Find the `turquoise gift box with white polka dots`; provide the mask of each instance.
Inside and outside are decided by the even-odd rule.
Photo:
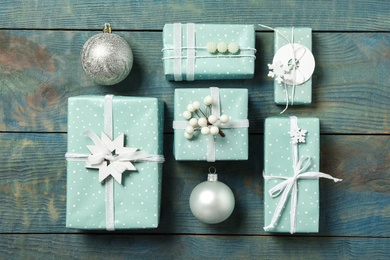
[[[287,81],[287,85],[284,81],[279,81],[276,74],[274,81],[274,99],[276,104],[280,105],[284,105],[288,102],[289,105],[299,105],[312,103],[312,75],[315,65],[314,57],[311,52],[312,50],[312,29],[305,27],[278,27],[274,29],[279,33],[274,33],[274,53],[279,57],[274,57],[274,63],[279,61],[284,65],[289,67],[289,75],[292,76],[292,72],[291,67],[293,66],[292,59],[292,52],[291,43],[295,43],[296,67],[296,84],[292,84],[291,78]]]
[[[66,223],[67,228],[90,229],[106,229],[106,206],[107,194],[106,179],[100,183],[99,178],[100,169],[86,168],[86,160],[83,156],[92,154],[86,146],[93,146],[94,142],[84,132],[93,131],[100,139],[101,133],[105,131],[106,124],[111,125],[112,131],[112,140],[124,133],[124,141],[120,145],[129,148],[135,148],[139,151],[145,152],[151,155],[162,155],[163,149],[163,126],[164,110],[163,103],[155,98],[113,96],[111,104],[112,115],[107,117],[105,96],[88,95],[68,98],[68,107],[67,196]],[[122,173],[121,183],[113,179],[113,200],[114,216],[113,223],[115,229],[156,228],[159,224],[162,169],[162,163],[146,161],[132,163],[136,169],[126,170]]]
[[[196,80],[225,79],[244,79],[253,78],[255,66],[255,34],[254,25],[222,24],[197,24],[189,23],[187,24],[175,23],[173,24],[165,24],[163,31],[163,60],[165,76],[167,80],[173,80],[178,81],[185,80],[189,81]]]
[[[298,127],[305,133],[305,141],[297,144],[298,152],[295,156],[292,143],[290,126],[291,122],[290,117],[272,117],[265,120],[264,141],[264,170],[263,175],[269,178],[264,177],[264,226],[270,225],[284,192],[281,192],[274,197],[269,194],[269,191],[290,177],[294,176],[294,156],[298,160],[306,157],[310,157],[310,162],[307,168],[302,172],[318,172],[320,163],[320,140],[319,142],[320,134],[319,119],[315,118],[307,118],[297,117]],[[316,233],[319,229],[319,179],[303,179],[296,180],[297,189],[296,232],[309,233]],[[291,225],[291,203],[293,190],[287,192],[287,199],[280,213],[274,226],[266,231],[273,232],[290,232]]]
[[[246,122],[248,125],[235,128],[224,128],[220,125],[220,129],[224,134],[224,138],[220,134],[214,135],[210,134],[206,135],[202,134],[199,126],[196,126],[191,140],[185,137],[186,128],[189,124],[189,120],[183,117],[183,112],[187,110],[188,105],[196,101],[201,103],[200,109],[206,114],[206,106],[203,102],[205,97],[209,96],[211,92],[210,88],[189,88],[181,89],[179,88],[175,90],[174,101],[174,156],[176,160],[195,161],[214,161],[209,159],[209,153],[215,154],[215,160],[248,160],[248,130],[249,122],[247,118],[248,110],[248,90],[235,88],[220,88],[219,93],[220,115],[226,114],[229,118],[229,123]],[[175,123],[182,126],[180,127],[175,127]],[[197,118],[194,112],[192,117]],[[198,113],[202,118],[203,116],[199,111]]]

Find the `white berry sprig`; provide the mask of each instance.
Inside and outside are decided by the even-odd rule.
[[[215,135],[219,134],[221,137],[225,137],[225,134],[221,130],[219,126],[229,121],[229,118],[226,114],[222,115],[218,118],[214,115],[211,114],[211,105],[213,104],[213,100],[212,96],[206,96],[203,101],[206,107],[205,112],[200,109],[201,105],[199,101],[195,101],[187,106],[187,110],[183,112],[183,117],[189,121],[189,125],[185,129],[184,135],[187,139],[191,139],[193,136],[195,131],[200,131],[204,135]]]

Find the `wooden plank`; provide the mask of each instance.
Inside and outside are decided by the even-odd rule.
[[[48,0],[38,1],[7,0],[0,3],[0,20],[1,28],[29,28],[34,29],[38,28],[53,29],[59,28],[74,29],[100,29],[103,22],[110,22],[115,28],[125,30],[161,30],[165,23],[174,22],[223,23],[244,23],[255,24],[260,23],[272,26],[311,26],[314,30],[363,31],[389,30],[390,19],[388,15],[390,11],[390,3],[386,1],[367,0],[331,1],[314,1],[306,0],[297,2],[292,0],[285,1],[281,0],[269,1],[264,0],[258,1],[231,1],[227,3],[223,1],[150,1],[112,1],[108,3],[97,1],[81,1],[71,0],[61,1],[61,4]]]
[[[15,258],[20,259],[30,258],[35,259],[125,259],[264,259],[342,259],[388,259],[390,255],[388,248],[390,244],[390,238],[356,238],[298,237],[290,238],[286,237],[234,236],[211,236],[143,235],[131,235],[127,234],[119,235],[71,234],[64,235],[36,234],[28,234],[24,235],[2,235],[0,239],[0,258],[5,259]]]
[[[249,105],[250,133],[262,133],[264,119],[269,116],[277,116],[284,107],[273,104],[273,80],[267,77],[267,64],[272,60],[273,33],[257,33],[257,47],[256,73],[254,79],[248,80],[177,82],[167,82],[164,77],[161,56],[162,41],[160,32],[141,32],[119,33],[130,43],[134,52],[135,62],[133,70],[128,78],[120,84],[110,87],[97,86],[87,78],[80,65],[80,51],[84,43],[95,32],[51,31],[15,31],[0,31],[0,85],[2,89],[0,93],[0,131],[66,132],[67,97],[84,94],[101,94],[112,93],[117,95],[154,96],[166,102],[165,133],[172,133],[173,97],[174,89],[178,87],[240,87],[248,89],[250,98]],[[390,99],[390,90],[385,82],[390,82],[388,50],[390,43],[390,33],[314,33],[313,38],[314,49],[317,65],[313,78],[314,96],[312,105],[291,107],[284,115],[298,114],[302,116],[315,116],[321,119],[323,133],[356,133],[360,134],[375,133],[390,133],[390,124],[386,113]]]
[[[321,139],[321,171],[345,180],[338,184],[321,179],[320,200],[320,233],[312,236],[362,236],[389,237],[390,219],[390,142],[389,136],[323,135]],[[0,172],[0,233],[66,233],[79,231],[65,228],[66,182],[66,163],[64,157],[66,150],[66,134],[26,134],[22,133],[6,134],[2,133],[0,139],[2,165]],[[164,153],[166,160],[164,165],[161,218],[159,229],[129,231],[135,233],[186,234],[216,234],[265,235],[263,228],[263,182],[262,178],[263,160],[262,135],[250,135],[250,157],[248,161],[234,162],[218,162],[211,164],[217,168],[220,180],[230,186],[236,196],[236,209],[227,221],[217,225],[205,225],[196,220],[190,211],[188,201],[192,189],[198,184],[206,179],[210,162],[183,162],[175,161],[172,155],[173,136],[166,133]]]

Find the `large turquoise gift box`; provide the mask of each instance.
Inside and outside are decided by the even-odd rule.
[[[185,80],[189,81],[198,80],[223,79],[245,79],[254,77],[255,57],[255,34],[254,25],[220,24],[199,24],[189,23],[185,24],[177,23],[165,24],[163,31],[163,58],[165,77],[169,80],[180,81]]]
[[[100,96],[89,95],[68,98],[68,151],[66,155],[67,159],[67,195],[66,226],[70,228],[87,229],[103,229],[112,230],[121,229],[154,228],[158,227],[159,219],[163,153],[163,122],[164,112],[163,103],[154,98],[113,96],[112,95]]]

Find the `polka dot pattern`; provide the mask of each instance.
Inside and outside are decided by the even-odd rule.
[[[222,129],[226,137],[216,136],[216,160],[247,160],[248,156],[248,128],[238,128],[234,129]],[[174,129],[174,153],[176,160],[198,160],[203,161],[207,159],[206,155],[209,136],[202,135],[200,131],[196,131],[193,138],[189,140],[184,137],[184,130],[178,129]],[[221,114],[227,114],[231,120],[240,119],[247,119],[248,101],[248,89],[219,89],[220,93],[221,109]],[[195,101],[202,101],[206,96],[210,95],[210,88],[203,88],[201,89],[175,89],[175,97],[174,120],[183,121],[182,113],[186,110],[187,105]],[[203,109],[203,104],[201,108]]]
[[[312,79],[310,78],[309,80],[302,84],[296,86],[295,88],[294,101],[292,95],[292,87],[288,85],[287,87],[289,103],[290,106],[293,99],[293,104],[297,105],[304,104],[310,104],[312,101]],[[304,27],[294,27],[294,43],[298,43],[306,46],[310,50],[312,50],[312,29]],[[278,83],[275,79],[274,84],[274,93],[275,103],[279,105],[286,105],[286,93],[284,83]],[[274,33],[275,41],[274,52],[276,53],[278,49],[287,44],[289,42],[283,37],[277,33]],[[275,28],[289,39],[292,40],[292,32],[291,27],[279,27]]]
[[[292,168],[293,164],[291,138],[288,133],[290,130],[290,118],[278,117],[280,118],[269,118],[265,121],[264,144],[264,170],[266,175],[277,176],[284,176],[289,177],[293,176],[293,172]],[[318,232],[319,210],[319,180],[298,180],[298,196],[297,219],[297,232]],[[319,120],[316,118],[298,118],[298,126],[308,131],[306,137],[306,143],[299,143],[299,156],[310,156],[312,164],[307,171],[319,171]],[[264,220],[266,225],[271,222],[275,209],[280,200],[280,196],[273,199],[268,193],[268,190],[272,188],[283,180],[272,179],[264,181]],[[290,199],[288,199],[275,228],[272,232],[290,232]]]
[[[159,220],[162,168],[162,164],[148,162],[134,163],[138,171],[125,171],[122,176],[122,185],[116,182],[114,187],[115,209],[115,229],[146,228],[156,228]],[[114,96],[113,105],[113,129],[115,138],[121,133],[125,133],[125,146],[134,147],[152,154],[162,154],[163,114],[163,104],[154,98],[126,97]],[[98,182],[98,169],[85,169],[85,162],[75,161],[68,161],[67,168],[67,227],[83,229],[105,229],[105,185]],[[100,135],[103,130],[103,114],[104,96],[81,96],[70,98],[68,104],[68,152],[88,154],[89,152],[85,145],[93,145],[92,141],[81,133],[89,129]]]
[[[243,79],[252,78],[254,74],[255,61],[255,57],[240,57],[238,58],[226,57],[226,54],[217,54],[209,53],[206,47],[209,42],[216,42],[235,43],[240,47],[240,51],[235,54],[248,55],[254,55],[254,50],[242,50],[246,48],[255,48],[255,31],[253,25],[238,25],[216,24],[195,24],[195,35],[196,56],[200,58],[195,58],[195,80],[226,79]],[[163,52],[164,57],[174,57],[173,44],[173,24],[165,24],[163,31],[163,42],[164,48],[169,48]],[[173,59],[164,59],[164,68],[166,79],[170,80],[174,80],[173,71],[174,68]],[[187,46],[187,36],[186,24],[182,24],[182,46]],[[182,69],[183,79],[185,79],[186,65],[185,57],[182,61]],[[185,56],[187,51],[183,49],[182,55]],[[209,56],[214,58],[201,58],[205,56]]]

